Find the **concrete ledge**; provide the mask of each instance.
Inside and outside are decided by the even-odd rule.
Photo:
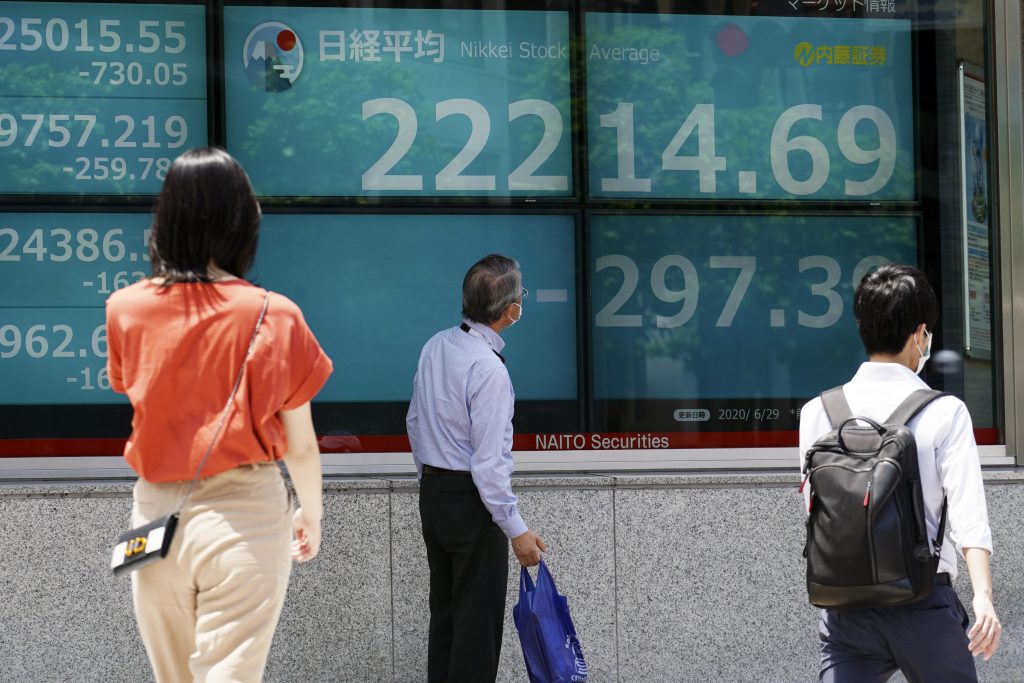
[[[785,488],[799,486],[799,476],[795,469],[791,472],[765,471],[677,472],[570,473],[563,476],[552,474],[523,474],[512,477],[515,490],[572,489],[577,490],[600,489],[680,489],[703,488],[747,488],[756,487]],[[0,497],[47,498],[80,497],[117,497],[131,494],[134,480],[33,481],[34,480],[0,480]],[[325,492],[341,494],[350,493],[366,494],[415,491],[420,487],[415,476],[357,476],[335,477],[325,474],[323,486]],[[986,485],[1013,484],[1024,484],[1024,467],[1016,468],[986,468],[982,473]]]
[[[513,451],[516,473],[537,473],[543,476],[563,476],[597,474],[617,476],[630,472],[658,474],[672,472],[727,472],[772,471],[782,474],[794,471],[798,460],[796,447],[781,448],[687,449],[643,450]],[[62,457],[0,457],[0,480],[73,481],[89,479],[133,481],[135,475],[121,456]],[[322,457],[324,475],[334,477],[375,477],[387,479],[415,476],[415,470],[409,452],[401,453],[324,453]],[[987,468],[1015,467],[1015,454],[1008,454],[1005,445],[979,447],[982,465]]]

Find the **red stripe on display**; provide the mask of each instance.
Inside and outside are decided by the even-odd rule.
[[[0,457],[66,457],[89,456],[120,456],[123,452],[126,440],[122,438],[80,438],[78,439],[0,439]]]
[[[616,450],[775,447],[796,447],[798,442],[798,432],[794,430],[752,432],[618,433],[552,434],[519,434],[514,436],[514,450],[519,451],[576,450]],[[116,456],[122,454],[126,440],[117,438],[80,438],[76,439],[0,439],[0,457],[63,457]],[[323,453],[395,453],[410,452],[408,437],[400,435],[329,435],[318,438]],[[978,445],[996,445],[1000,444],[999,431],[993,428],[975,428],[975,437]]]
[[[974,430],[976,441],[978,445],[998,445],[1003,443],[1000,437],[999,430],[995,428],[975,428]]]

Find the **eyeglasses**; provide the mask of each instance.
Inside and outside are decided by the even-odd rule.
[[[521,305],[517,303],[528,297],[528,291],[525,287],[521,287],[521,291],[520,294],[512,298],[507,305]]]

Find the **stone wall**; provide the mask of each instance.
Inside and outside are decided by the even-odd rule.
[[[801,505],[791,473],[723,473],[622,476],[523,477],[516,480],[523,515],[550,545],[548,562],[561,591],[568,597],[594,683],[610,681],[780,683],[815,680],[817,656],[815,611],[806,603],[803,582]],[[0,621],[0,681],[145,681],[151,679],[132,613],[128,580],[109,575],[109,543],[129,523],[130,483],[0,484],[0,557],[3,563]],[[312,564],[296,566],[268,666],[266,681],[320,682],[425,681],[427,568],[419,527],[416,483],[406,478],[326,480],[324,546]],[[993,560],[997,606],[1005,628],[1004,647],[992,661],[978,664],[983,682],[1020,683],[1024,662],[1024,526],[1024,470],[986,471],[989,507],[997,547]],[[508,615],[499,680],[521,682],[527,679],[511,617],[519,575],[510,555]],[[969,608],[970,588],[964,573],[957,587]]]

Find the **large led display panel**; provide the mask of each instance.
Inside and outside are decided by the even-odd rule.
[[[906,20],[798,17],[671,15],[587,13],[586,22],[587,110],[589,189],[591,197],[694,199],[911,200],[915,197],[911,22]]]
[[[528,293],[521,322],[504,331],[505,356],[517,395],[517,427],[534,431],[575,422],[578,416],[576,315],[575,220],[573,215],[495,214],[270,214],[263,217],[256,263],[248,279],[294,299],[336,367],[334,373],[313,404],[320,434],[386,434],[404,436],[404,420],[420,348],[435,332],[460,322],[462,277],[472,264],[487,253],[502,253],[519,259]],[[88,439],[128,436],[127,400],[109,389],[104,303],[110,293],[150,274],[146,245],[151,217],[148,213],[81,213],[0,213],[0,341],[0,402],[10,418],[0,424],[0,439],[74,438],[84,449],[95,447]],[[383,448],[405,448],[388,442]],[[9,440],[8,453],[18,454]]]
[[[310,325],[335,364],[335,372],[317,398],[318,402],[400,402],[407,407],[420,348],[435,332],[460,323],[462,278],[473,263],[488,253],[501,253],[519,260],[527,290],[522,320],[502,333],[507,344],[504,356],[519,400],[576,400],[577,376],[574,221],[572,216],[484,214],[323,215],[273,214],[264,216],[257,259],[252,280],[291,297],[303,310]]]
[[[596,215],[591,221],[593,399],[608,413],[597,428],[675,430],[795,429],[798,421],[797,407],[823,389],[846,381],[865,358],[853,317],[852,300],[855,284],[870,270],[886,262],[917,263],[916,220],[912,217],[707,215],[681,216]]]
[[[506,196],[513,195],[568,196],[573,191],[569,71],[569,14],[563,11],[497,11],[367,8],[229,7],[224,8],[224,38],[227,148],[245,165],[259,194],[289,196]]]
[[[207,144],[207,89],[205,7],[199,5],[153,4],[0,2],[0,194],[74,195],[83,194],[155,194],[173,159],[188,148]]]
[[[124,398],[110,391],[106,368],[105,300],[110,293],[150,274],[147,245],[150,216],[144,213],[80,213],[0,213],[0,307],[0,404],[77,404],[123,402]]]

